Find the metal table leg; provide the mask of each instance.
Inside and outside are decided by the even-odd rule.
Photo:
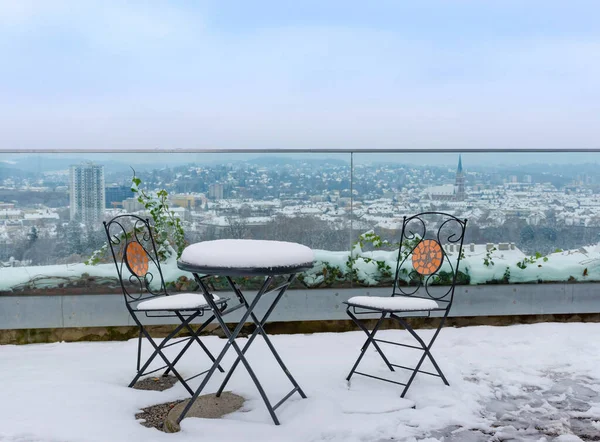
[[[245,354],[258,334],[261,334],[275,358],[286,375],[295,388],[290,394],[290,397],[296,390],[300,394],[302,398],[306,398],[305,394],[290,372],[287,368],[268,337],[264,327],[268,318],[295,277],[295,274],[289,276],[287,282],[271,291],[279,290],[279,292],[271,304],[269,308],[261,320],[256,317],[254,313],[251,313],[251,317],[256,326],[256,328],[250,337],[241,352]],[[242,359],[238,357],[231,368],[228,372],[222,384],[215,395],[219,397]],[[227,276],[227,280],[239,299],[248,307],[248,303],[242,292],[235,284],[231,278]],[[277,408],[282,402],[277,404],[274,408]]]
[[[217,396],[221,394],[233,372],[240,362],[244,365],[260,394],[275,424],[279,426],[279,421],[274,411],[297,391],[304,399],[306,396],[288,370],[268,338],[263,326],[279,301],[294,278],[296,274],[290,275],[286,283],[269,291],[267,290],[274,280],[273,276],[268,276],[250,304],[229,276],[227,280],[246,310],[233,332],[229,330],[206,285],[198,275],[193,274],[199,285],[205,298],[223,331],[228,338],[227,342],[211,368],[179,417],[178,423],[184,418],[197,398],[203,390],[230,347],[234,348],[238,356],[227,376],[218,391]],[[245,354],[259,333],[262,335],[275,358],[294,386],[294,389],[276,404],[272,406],[263,388],[246,358]],[[277,290],[279,291],[262,319],[257,318],[253,311],[264,294]],[[242,350],[235,341],[247,319],[251,318],[257,327]]]

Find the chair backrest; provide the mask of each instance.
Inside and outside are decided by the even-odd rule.
[[[167,294],[156,246],[149,221],[138,216],[127,214],[118,216],[107,222],[103,223],[124,296],[127,303]]]
[[[404,218],[402,226],[396,271],[392,296],[412,296],[432,299],[443,302],[449,308],[452,302],[461,258],[463,253],[463,244],[467,222],[447,213],[437,212],[425,212]]]

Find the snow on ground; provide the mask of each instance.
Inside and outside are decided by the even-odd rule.
[[[445,387],[439,378],[419,375],[405,399],[399,397],[402,387],[359,376],[354,377],[350,385],[344,380],[366,335],[361,332],[327,334],[271,336],[274,344],[309,398],[295,396],[277,410],[282,426],[273,424],[245,370],[237,369],[228,388],[248,399],[243,410],[217,420],[189,418],[183,421],[181,433],[167,434],[141,426],[133,416],[143,407],[187,397],[180,384],[163,392],[134,390],[126,387],[134,373],[136,341],[96,343],[64,343],[18,346],[0,346],[2,393],[0,397],[0,442],[137,441],[327,441],[487,441],[502,440],[573,441],[600,436],[600,343],[594,337],[600,333],[600,324],[544,324],[503,327],[445,328],[433,348],[433,353],[452,386]],[[249,353],[249,358],[272,400],[276,401],[292,389],[259,337]],[[207,358],[197,349],[184,357],[179,366],[183,375],[191,375],[207,366]],[[406,373],[389,373],[376,353],[371,348],[360,369],[398,378],[406,378]],[[390,347],[388,354],[394,363],[409,364],[416,355],[409,349]],[[381,331],[381,338],[409,341],[406,331]],[[215,354],[226,341],[209,336],[205,341]],[[206,392],[214,392],[224,375],[219,373],[210,382]],[[225,368],[231,365],[234,355],[230,351],[225,360]],[[433,331],[427,330],[421,333],[429,338]]]

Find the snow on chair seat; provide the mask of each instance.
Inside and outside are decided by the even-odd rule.
[[[346,304],[357,307],[369,308],[384,311],[416,311],[437,309],[439,306],[435,300],[418,298],[413,298],[405,296],[385,297],[363,296],[356,296],[349,299]]]
[[[203,295],[194,293],[180,293],[182,294],[169,295],[143,301],[137,305],[137,310],[146,311],[186,310],[192,310],[209,307]],[[216,295],[213,295],[213,299],[218,302],[220,298]]]

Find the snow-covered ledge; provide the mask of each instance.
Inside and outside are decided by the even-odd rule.
[[[511,244],[468,244],[463,248],[464,258],[460,261],[460,281],[475,285],[495,283],[530,283],[591,282],[600,281],[600,244],[593,245],[572,250],[558,250],[545,256],[528,256]],[[81,292],[101,294],[120,290],[113,262],[89,265],[81,263],[62,265],[11,267],[0,268],[0,295],[11,294],[77,294]],[[314,267],[298,276],[306,286],[314,289],[349,285],[351,279],[359,282],[355,285],[373,286],[390,285],[398,254],[397,250],[383,250],[365,251],[356,243],[351,251],[314,250]],[[165,281],[172,282],[192,277],[190,273],[178,268],[176,256],[172,255],[161,266]],[[445,251],[450,256],[459,252],[455,245],[444,245]],[[405,275],[409,274],[411,262],[406,260],[403,267]]]

